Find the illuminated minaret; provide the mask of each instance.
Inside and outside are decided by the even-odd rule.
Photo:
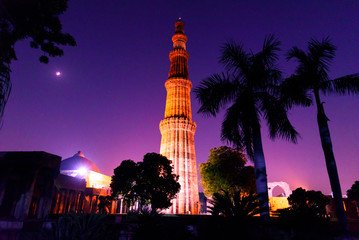
[[[188,62],[189,55],[186,50],[187,37],[184,33],[184,23],[179,19],[175,24],[175,33],[172,38],[173,44],[173,50],[170,52],[169,57],[171,64],[168,79],[165,83],[165,87],[167,91],[167,96],[164,120],[160,121],[160,129],[162,136],[160,153],[172,161],[174,171],[179,177],[179,182],[181,186],[180,192],[178,193],[177,198],[172,201],[172,206],[168,209],[167,213],[194,214],[198,214],[199,210],[199,201],[198,188],[197,169],[194,140],[194,136],[196,129],[196,124],[192,119],[190,95],[192,85],[188,75]]]

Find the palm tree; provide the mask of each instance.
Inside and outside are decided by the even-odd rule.
[[[281,137],[296,142],[296,138],[298,134],[290,123],[287,117],[287,111],[284,104],[278,99],[277,87],[281,80],[281,73],[277,68],[275,63],[278,58],[277,53],[279,49],[280,42],[271,35],[265,39],[262,50],[256,54],[245,52],[242,46],[237,44],[232,41],[225,44],[222,48],[222,54],[220,59],[220,63],[224,64],[227,73],[215,74],[203,80],[200,85],[194,91],[201,105],[198,112],[215,117],[217,113],[228,105],[231,104],[226,110],[226,114],[222,124],[221,135],[222,140],[230,143],[237,147],[241,147],[245,148],[248,155],[254,162],[257,190],[261,211],[261,218],[268,220],[269,216],[268,193],[266,167],[262,144],[261,133],[261,119],[265,120],[269,129],[269,134],[271,138]]]
[[[331,42],[329,38],[324,38],[321,42],[311,38],[308,44],[308,51],[307,53],[297,47],[292,47],[287,54],[287,61],[293,58],[297,60],[299,64],[294,75],[287,79],[283,85],[286,88],[283,90],[288,98],[294,92],[304,92],[308,95],[314,94],[314,97],[317,108],[317,119],[322,147],[324,152],[327,169],[336,206],[338,220],[346,230],[347,228],[347,221],[344,210],[341,190],[331,139],[328,124],[328,119],[324,111],[323,104],[320,99],[320,92],[327,94],[335,93],[341,95],[359,94],[359,74],[354,74],[334,79],[330,79],[328,75],[329,64],[334,57],[336,48]]]

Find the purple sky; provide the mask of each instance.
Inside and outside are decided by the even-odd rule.
[[[142,160],[143,155],[148,152],[159,152],[161,136],[158,125],[164,116],[166,93],[164,84],[167,79],[170,63],[168,55],[172,47],[171,37],[174,33],[174,23],[180,16],[185,21],[185,32],[188,38],[187,47],[190,57],[188,62],[190,79],[195,87],[206,77],[224,69],[216,62],[220,54],[219,47],[226,41],[232,39],[243,44],[246,49],[258,52],[267,33],[272,33],[282,41],[282,52],[279,64],[285,76],[291,75],[295,66],[294,62],[287,63],[284,58],[285,51],[295,45],[305,50],[310,37],[322,38],[329,35],[338,49],[329,74],[333,78],[359,71],[359,0],[329,1],[278,1],[120,1],[70,0],[68,10],[62,17],[64,31],[73,35],[77,41],[78,47],[65,48],[65,55],[60,58],[51,59],[48,65],[38,63],[39,51],[29,48],[29,41],[18,42],[16,49],[19,60],[11,64],[13,89],[5,113],[4,121],[0,134],[0,151],[45,151],[68,158],[80,150],[97,165],[102,173],[112,175],[112,171],[124,159]],[[262,130],[263,143],[269,181],[287,181],[292,190],[300,186],[309,189],[320,190],[326,194],[331,192],[317,126],[315,108],[297,108],[290,111],[290,119],[302,136],[297,145],[281,140],[271,141],[264,126]],[[325,109],[330,120],[329,124],[343,193],[359,178],[359,96],[323,97]],[[216,118],[206,118],[196,113],[200,106],[192,93],[193,119],[198,125],[195,137],[197,163],[206,162],[210,148],[223,145],[220,140],[221,115]],[[56,77],[55,71],[62,71],[62,77]]]

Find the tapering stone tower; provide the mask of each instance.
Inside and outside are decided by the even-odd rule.
[[[172,161],[175,173],[179,176],[179,181],[181,189],[176,199],[173,200],[172,206],[168,209],[167,213],[192,214],[198,214],[199,210],[199,204],[198,185],[196,159],[194,141],[194,136],[196,129],[196,124],[192,119],[190,95],[192,85],[188,75],[188,62],[189,55],[186,50],[187,37],[184,33],[184,22],[178,20],[175,24],[175,33],[172,38],[173,44],[173,50],[170,52],[169,57],[171,64],[168,79],[165,83],[165,87],[167,91],[167,96],[164,120],[160,121],[160,129],[162,136],[160,153]]]

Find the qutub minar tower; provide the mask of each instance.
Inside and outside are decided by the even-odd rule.
[[[172,200],[172,205],[167,211],[167,213],[180,214],[198,214],[199,210],[199,201],[198,188],[197,169],[194,140],[194,136],[196,129],[196,124],[192,119],[190,93],[192,86],[188,73],[188,66],[187,62],[189,57],[186,47],[187,38],[184,32],[184,23],[179,19],[175,24],[175,33],[172,38],[173,44],[173,50],[170,52],[169,57],[171,64],[168,79],[165,83],[165,87],[167,91],[167,95],[164,119],[160,123],[160,130],[162,135],[160,153],[172,161],[174,171],[179,177],[179,182],[181,186],[180,192],[177,194],[177,198]]]

